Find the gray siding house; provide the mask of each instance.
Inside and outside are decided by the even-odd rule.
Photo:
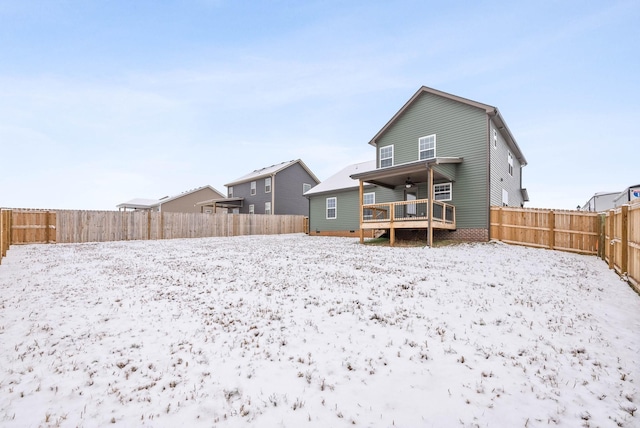
[[[274,165],[256,170],[226,184],[227,190],[227,198],[218,202],[234,213],[251,214],[303,215],[308,216],[309,212],[309,202],[303,194],[321,182],[302,161],[298,159]]]
[[[421,87],[368,143],[375,148],[376,159],[373,169],[351,174],[351,178],[357,182],[357,188],[333,189],[329,192],[310,192],[310,232],[318,234],[350,235],[352,230],[357,230],[362,238],[369,232],[384,230],[389,233],[393,244],[395,232],[404,229],[424,231],[430,243],[433,235],[439,238],[486,241],[489,237],[489,217],[491,205],[522,207],[529,197],[522,185],[521,168],[527,164],[525,158],[497,108],[427,87]],[[339,203],[333,223],[327,220],[327,204],[332,204],[334,196]],[[375,202],[364,195],[371,192],[375,188]]]

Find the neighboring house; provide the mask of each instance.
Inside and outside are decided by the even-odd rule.
[[[144,210],[170,212],[202,212],[202,209],[195,204],[206,199],[221,199],[226,196],[209,185],[197,188],[196,188],[171,197],[166,196],[159,199],[145,199],[137,198],[121,204],[117,205],[118,210]]]
[[[637,202],[640,198],[640,184],[629,187],[617,195],[614,201],[614,207],[618,207],[631,202]]]
[[[404,229],[422,230],[430,243],[434,233],[438,238],[485,241],[489,239],[490,206],[522,206],[529,198],[522,184],[521,169],[527,162],[500,113],[495,107],[422,86],[409,100],[368,143],[376,149],[375,169],[350,174],[351,179],[359,181],[356,188],[333,189],[329,192],[310,194],[310,232],[321,234],[351,234],[351,230],[358,230],[362,239],[366,231],[383,230],[388,231],[393,245],[396,231]]]
[[[294,215],[309,215],[309,202],[303,194],[321,182],[302,161],[298,159],[257,170],[226,184],[228,191],[227,197],[222,203],[236,205],[231,209],[233,213]]]
[[[614,200],[621,194],[618,192],[598,192],[593,195],[580,209],[581,211],[600,212],[605,211],[611,209],[615,207]]]

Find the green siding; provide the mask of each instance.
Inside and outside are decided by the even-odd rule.
[[[359,191],[357,188],[325,193],[311,196],[310,201],[310,231],[347,231],[359,229]],[[365,193],[374,192],[376,203],[381,202],[389,202],[398,200],[397,196],[398,192],[375,186],[370,187],[368,186],[364,189]],[[326,219],[326,199],[332,197],[337,197],[337,219]]]
[[[463,162],[456,166],[456,179],[452,186],[453,199],[450,203],[456,206],[457,228],[487,228],[489,208],[488,193],[488,144],[487,115],[484,110],[429,93],[422,93],[377,141],[377,150],[383,146],[394,145],[394,165],[418,161],[418,138],[436,133],[436,157],[463,157]]]

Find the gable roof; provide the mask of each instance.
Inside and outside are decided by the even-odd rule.
[[[224,185],[227,187],[232,186],[251,181],[271,176],[276,174],[298,163],[318,184],[320,181],[303,162],[302,160],[298,159],[297,160],[293,160],[258,169],[237,179]]]
[[[424,86],[422,86],[403,106],[383,127],[369,142],[370,145],[377,146],[377,140],[385,134],[388,130],[421,95],[427,93],[445,98],[484,110],[486,114],[493,118],[499,130],[514,153],[514,154],[523,167],[527,162],[516,141],[499,111],[496,107],[485,104]]]
[[[220,196],[220,198],[224,198],[226,196],[208,184],[194,189],[192,189],[170,197],[165,197],[157,199],[153,199],[135,198],[129,201],[117,205],[117,208],[150,209],[159,206],[163,204],[185,196],[208,188]]]
[[[376,160],[371,160],[369,161],[353,164],[346,167],[303,194],[307,196],[324,193],[332,191],[350,189],[359,187],[359,181],[351,178],[351,175],[375,170],[376,164]]]

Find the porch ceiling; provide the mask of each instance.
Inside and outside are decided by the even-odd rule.
[[[242,207],[244,198],[240,197],[234,198],[227,198],[215,199],[199,202],[195,204],[196,206],[211,207],[218,206],[216,207],[229,208]]]
[[[451,181],[455,181],[455,173],[451,173],[444,170],[439,170],[436,165],[455,164],[462,163],[463,159],[459,157],[453,158],[437,158],[388,167],[351,175],[352,179],[358,180],[388,188],[394,188],[398,186],[403,186],[409,181],[414,183],[425,182],[428,180],[428,169],[433,166],[434,178],[435,181],[441,180]]]

